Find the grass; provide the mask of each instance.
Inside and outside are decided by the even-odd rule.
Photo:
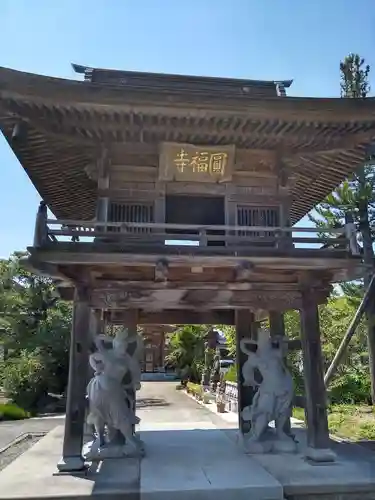
[[[31,416],[28,412],[14,404],[10,403],[0,403],[0,421],[3,420],[20,420],[29,418]]]
[[[295,407],[294,409],[293,407],[293,417],[299,420],[304,421],[305,419],[304,409],[303,408],[299,408]]]
[[[370,406],[342,405],[333,405],[329,408],[328,415],[328,421],[330,433],[338,436],[339,437],[355,440],[375,440],[375,409]],[[293,417],[304,421],[305,419],[304,410],[300,408],[293,408]]]

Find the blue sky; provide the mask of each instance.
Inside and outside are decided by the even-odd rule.
[[[276,80],[293,78],[294,82],[288,94],[298,96],[335,97],[339,95],[339,61],[350,52],[359,52],[373,68],[372,82],[375,89],[375,0],[223,0],[65,0],[61,2],[46,0],[0,0],[0,40],[1,52],[0,65],[26,71],[66,78],[77,78],[70,66],[71,61],[92,66],[132,70]],[[21,250],[31,243],[38,195],[4,140],[0,138],[0,257],[7,257],[13,250]]]

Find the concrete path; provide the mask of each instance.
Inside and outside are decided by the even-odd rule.
[[[21,435],[27,433],[41,433],[48,432],[64,422],[64,416],[57,417],[50,417],[13,421],[0,422],[0,449],[5,447]]]
[[[32,447],[0,472],[0,500],[23,500],[39,498],[45,500],[97,497],[118,500],[119,496],[124,500],[224,500],[231,498],[238,500],[281,500],[285,498],[352,498],[375,499],[375,455],[359,446],[336,443],[334,447],[338,455],[337,462],[320,466],[306,461],[304,457],[305,430],[296,429],[297,438],[301,446],[297,454],[290,455],[276,454],[249,456],[235,443],[237,421],[224,419],[177,390],[174,382],[146,382],[138,396],[138,414],[141,418],[140,433],[145,443],[146,457],[140,461],[135,458],[104,460],[97,469],[93,468],[85,474],[69,475],[56,475],[56,464],[61,457],[63,434],[63,425],[59,425]],[[64,422],[60,419],[1,424],[2,431],[28,432],[32,426],[36,430]]]
[[[209,411],[195,403],[175,389],[178,382],[161,382],[143,382],[141,391],[137,395],[137,412],[142,420],[154,422],[180,422],[203,421],[213,421]],[[0,449],[4,448],[22,434],[34,432],[39,433],[47,432],[64,423],[64,416],[50,417],[13,421],[0,422]]]
[[[161,424],[165,425],[172,424],[172,428],[177,424],[181,424],[195,422],[208,422],[212,423],[212,413],[180,391],[176,390],[177,382],[143,382],[142,388],[137,394],[137,413],[144,425],[153,424]]]
[[[119,492],[124,500],[190,500],[194,498],[201,500],[226,500],[231,497],[240,500],[283,500],[283,490],[281,484],[257,462],[243,453],[227,432],[235,432],[235,425],[224,421],[176,389],[176,382],[146,382],[138,395],[137,413],[141,419],[140,434],[145,443],[146,455],[142,460],[128,458],[105,460],[98,468],[81,475],[55,475],[57,462],[61,456],[63,427],[59,426],[4,469],[0,474],[0,500],[38,498],[45,500],[55,500],[59,498],[97,496],[114,500],[119,498]],[[218,418],[218,425],[213,421]]]
[[[220,500],[230,498],[249,500],[283,499],[282,486],[260,465],[252,458],[245,455],[236,442],[236,423],[224,420],[176,389],[176,382],[150,382],[145,384],[139,394],[137,415],[141,418],[140,435],[145,443],[146,457],[141,461],[140,486],[141,497],[159,498],[166,500],[200,498]]]

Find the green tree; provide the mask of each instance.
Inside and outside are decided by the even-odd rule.
[[[364,165],[358,165],[358,169],[351,177],[346,180],[321,202],[315,209],[316,214],[309,214],[310,219],[319,227],[325,230],[332,228],[343,227],[345,223],[345,213],[351,212],[362,243],[365,260],[372,263],[373,257],[372,241],[375,234],[375,170],[372,156],[369,152],[368,160]],[[358,54],[349,54],[340,64],[341,79],[340,88],[342,97],[362,99],[366,98],[370,90],[369,79],[370,68]],[[354,296],[358,296],[358,288],[346,288],[347,293],[353,292]]]
[[[169,352],[166,358],[166,362],[176,368],[179,374],[189,379],[194,382],[199,383],[204,366],[204,345],[208,331],[211,327],[207,325],[186,325],[178,328],[170,335],[169,348]]]
[[[59,299],[51,279],[34,274],[25,268],[22,261],[25,254],[16,253],[9,259],[0,261],[0,342],[6,354],[6,358],[1,367],[1,380],[7,393],[14,401],[28,409],[36,409],[48,393],[62,393],[65,389],[67,383],[68,367],[68,354],[71,319],[71,306]]]
[[[364,277],[363,283],[343,283],[342,288],[345,294],[350,298],[353,303],[358,304],[364,292],[363,287],[367,288],[369,284],[373,270],[374,257],[373,244],[375,233],[375,177],[374,158],[371,151],[369,151],[368,158],[364,165],[358,165],[358,170],[349,178],[342,183],[338,188],[316,207],[316,215],[310,215],[310,219],[319,227],[323,229],[338,227],[343,227],[345,220],[345,213],[351,211],[360,238],[364,260],[368,267],[369,271]],[[340,86],[342,98],[352,98],[363,99],[367,97],[370,90],[369,79],[370,68],[358,54],[350,54],[340,63],[341,81]],[[375,306],[374,299],[367,312],[367,332],[371,379],[371,396],[375,405],[375,319],[374,314]]]
[[[368,403],[370,392],[370,380],[368,362],[368,356],[366,352],[366,324],[363,320],[359,325],[357,333],[353,338],[347,353],[337,371],[329,392],[331,402],[338,403]],[[326,304],[319,306],[319,315],[325,371],[333,359],[344,334],[356,311],[356,306],[348,297],[341,295],[333,295]],[[304,394],[302,354],[300,350],[288,353],[288,365],[293,376],[296,394]],[[285,325],[286,333],[289,338],[298,338],[300,334],[300,312],[292,310],[285,313]]]
[[[236,354],[236,331],[234,326],[224,325],[217,325],[217,329],[223,332],[223,334],[225,338],[228,350],[230,355],[234,357]]]

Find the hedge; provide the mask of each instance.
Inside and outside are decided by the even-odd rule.
[[[0,421],[3,420],[19,420],[26,419],[30,417],[30,413],[26,411],[18,406],[14,404],[8,403],[4,403],[6,404],[0,404]]]

